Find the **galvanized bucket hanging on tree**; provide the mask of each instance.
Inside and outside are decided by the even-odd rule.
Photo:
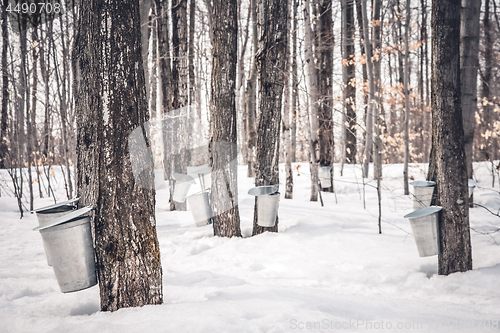
[[[330,166],[323,166],[318,169],[320,182],[322,188],[328,188],[332,186],[331,181],[331,171],[332,167]]]
[[[414,187],[414,195],[413,206],[414,210],[430,206],[432,199],[432,197],[436,183],[432,181],[415,181],[409,184]]]
[[[35,210],[39,225],[41,225],[56,219],[65,215],[72,211],[76,210],[76,206],[72,205],[78,202],[79,198],[74,198],[74,199],[62,202],[52,205],[41,208]],[[50,266],[52,266],[52,262],[50,257],[46,249],[45,241],[43,244],[46,255],[47,263]]]
[[[266,227],[273,227],[275,223],[278,213],[280,194],[276,185],[271,185],[269,186],[261,186],[250,189],[248,193],[249,194],[257,197],[257,222],[259,226]]]
[[[85,207],[34,228],[33,231],[39,231],[46,246],[46,250],[52,261],[52,266],[60,288],[63,293],[67,293],[82,290],[93,286],[97,284],[97,277],[95,269],[95,261],[93,243],[89,216],[81,216],[91,210],[91,207]]]
[[[194,219],[197,227],[201,227],[207,225],[211,223],[212,212],[209,201],[209,192],[201,192],[203,193],[198,193],[187,197],[187,201]]]
[[[196,183],[192,177],[186,174],[173,173],[172,176],[175,180],[174,191],[172,198],[175,202],[185,202],[187,194],[192,184],[196,184]]]
[[[420,257],[424,257],[436,255],[440,253],[439,234],[440,210],[441,211],[443,207],[435,206],[430,206],[418,210],[404,216],[404,217],[409,219],[417,247]]]

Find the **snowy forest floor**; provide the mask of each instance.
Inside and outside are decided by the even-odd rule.
[[[343,177],[339,173],[339,166],[335,165],[335,193],[323,193],[324,207],[319,202],[309,202],[310,182],[308,163],[294,164],[294,200],[284,200],[284,167],[281,166],[281,198],[279,212],[279,233],[267,233],[251,238],[254,198],[246,194],[254,181],[246,177],[246,166],[239,169],[239,205],[243,238],[226,239],[214,237],[211,225],[199,228],[187,224],[190,212],[168,212],[168,191],[166,187],[157,191],[157,229],[162,257],[164,305],[124,309],[111,313],[99,313],[99,294],[97,286],[78,292],[66,294],[61,293],[51,267],[47,266],[40,234],[31,230],[38,225],[35,215],[29,214],[20,221],[16,200],[3,194],[0,200],[0,332],[100,332],[393,332],[500,332],[500,231],[500,218],[479,207],[469,210],[474,270],[447,276],[437,276],[437,256],[419,258],[409,222],[403,216],[412,211],[412,197],[403,195],[402,165],[383,165],[382,235],[378,234],[377,216],[378,212],[376,191],[373,180],[366,187],[366,209],[363,208],[363,188],[360,166],[345,165]],[[475,202],[497,213],[500,208],[500,195],[497,184],[492,189],[490,164],[478,163],[475,167],[477,187],[474,192]],[[424,180],[426,164],[412,164],[409,173],[416,180]],[[41,207],[54,203],[51,199],[36,199],[35,207]],[[64,201],[64,189],[60,180],[57,194]],[[8,180],[8,174],[2,174],[4,181]]]

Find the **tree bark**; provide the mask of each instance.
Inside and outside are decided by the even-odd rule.
[[[214,0],[212,8],[212,72],[211,76],[210,129],[211,134],[210,145],[210,155],[212,166],[211,189],[214,235],[225,237],[241,237],[240,222],[238,203],[237,170],[237,141],[235,92],[237,57],[237,34],[238,30],[237,13],[237,0]]]
[[[479,51],[479,30],[480,16],[481,0],[462,0],[461,29],[460,53],[461,71],[461,92],[462,110],[464,134],[464,143],[468,178],[471,179],[473,175],[473,145],[474,133],[476,122],[475,118],[477,107],[477,74],[479,63],[478,55]],[[473,199],[470,197],[470,205],[473,205]]]
[[[355,164],[357,151],[356,129],[357,125],[356,110],[356,89],[355,66],[355,51],[354,38],[355,32],[354,9],[354,3],[350,0],[343,0],[342,15],[342,19],[343,41],[342,45],[343,73],[343,81],[344,87],[343,92],[344,122],[345,158],[345,163]]]
[[[372,50],[369,34],[366,0],[361,0],[362,4],[363,26],[363,30],[364,42],[366,53],[367,74],[369,91],[368,108],[366,119],[366,132],[365,147],[363,163],[363,178],[368,178],[369,166],[372,155],[373,137],[373,108],[376,107],[374,99],[375,92],[375,88],[373,75]]]
[[[82,2],[80,11],[81,15],[73,53],[77,120],[77,153],[78,157],[77,174],[78,192],[81,206],[92,205],[94,209],[92,220],[102,311],[114,311],[122,308],[162,303],[162,271],[155,223],[155,193],[153,185],[153,161],[145,124],[148,120],[147,103],[141,51],[139,4],[137,0],[92,0]],[[145,144],[144,149],[132,149],[134,144]],[[139,166],[143,171],[135,176],[133,170]],[[139,137],[131,135],[139,132]]]
[[[334,43],[332,13],[332,0],[320,0],[318,5],[319,11],[319,18],[317,26],[318,32],[318,47],[316,51],[319,66],[318,75],[318,114],[320,157],[319,165],[323,167],[331,167],[330,180],[330,186],[326,187],[328,192],[333,192],[333,174],[334,152],[333,119],[333,113],[332,109],[333,99],[333,53]]]
[[[410,108],[409,85],[410,76],[409,59],[409,43],[410,21],[411,8],[410,7],[410,0],[407,0],[406,10],[405,35],[405,46],[404,63],[405,65],[404,80],[405,112],[404,117],[404,142],[405,146],[404,153],[404,169],[403,173],[404,177],[404,195],[409,195],[408,174],[409,154],[409,128]]]
[[[286,49],[288,45],[288,33],[287,28],[288,14],[288,1],[282,2],[278,0],[257,0],[258,32],[258,50],[255,56],[259,79],[259,112],[260,116],[258,127],[255,186],[268,185],[279,185],[279,154],[282,99],[285,79],[286,57]],[[254,209],[253,236],[267,231],[278,232],[278,215],[274,227],[262,227],[257,224],[257,199],[256,197]]]
[[[292,150],[291,143],[291,112],[292,106],[290,100],[290,87],[292,83],[290,68],[290,48],[288,44],[285,53],[286,60],[285,75],[284,101],[283,106],[283,120],[282,125],[283,145],[285,164],[285,172],[286,182],[285,199],[293,199],[293,175],[291,161]],[[287,14],[287,37],[288,39],[291,26],[291,12],[294,0],[287,0],[288,9]]]
[[[318,110],[319,108],[318,103],[317,72],[315,66],[315,56],[313,48],[313,32],[311,26],[311,19],[310,15],[311,7],[309,0],[305,0],[303,13],[304,19],[304,30],[305,36],[304,40],[305,46],[305,59],[307,72],[306,76],[306,80],[309,97],[309,115],[308,113],[310,128],[310,162],[311,184],[311,190],[310,201],[317,201],[319,184],[318,173],[318,164],[320,160],[319,127]]]
[[[441,219],[439,227],[441,253],[438,258],[439,274],[446,275],[456,272],[462,272],[472,269],[472,258],[469,225],[467,170],[465,161],[464,140],[462,117],[460,74],[460,54],[459,50],[460,38],[460,0],[434,0],[432,6],[432,98],[434,145],[437,173],[437,187],[440,203],[443,208],[441,212]]]
[[[257,103],[256,97],[257,89],[257,67],[255,56],[258,47],[257,26],[257,15],[256,0],[250,0],[252,24],[252,47],[253,53],[252,62],[252,66],[247,83],[247,87],[245,93],[246,98],[245,106],[247,115],[245,125],[248,138],[248,155],[247,160],[248,166],[247,177],[253,177],[255,173],[255,167],[257,135],[257,111],[256,113]]]
[[[2,2],[1,7],[1,21],[2,43],[1,63],[2,77],[2,96],[1,109],[0,132],[0,169],[3,169],[7,167],[7,158],[8,150],[7,139],[8,121],[9,85],[9,79],[7,58],[8,44],[7,12],[4,4]]]

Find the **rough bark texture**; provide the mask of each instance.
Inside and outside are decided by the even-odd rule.
[[[441,253],[438,258],[440,275],[447,275],[455,272],[472,270],[472,261],[469,224],[467,173],[465,158],[460,85],[460,55],[459,51],[460,33],[460,0],[434,0],[432,6],[432,98],[434,145],[437,173],[437,187],[440,203],[443,208],[441,213],[440,232]]]
[[[212,166],[211,189],[211,199],[212,203],[214,235],[228,237],[241,237],[239,212],[238,208],[237,167],[237,140],[235,92],[237,57],[237,33],[238,29],[237,14],[237,0],[214,0],[212,8],[213,25],[212,34],[212,59],[210,121],[210,154]]]
[[[342,15],[342,20],[343,42],[342,47],[343,69],[343,84],[344,126],[345,154],[345,163],[356,164],[357,145],[356,136],[356,89],[355,66],[355,51],[354,38],[355,32],[354,9],[354,2],[350,0],[343,0]]]
[[[279,185],[279,155],[281,112],[283,91],[285,78],[287,38],[288,3],[277,0],[257,0],[258,34],[258,50],[255,56],[257,65],[259,80],[259,106],[260,116],[258,126],[256,169],[255,186],[267,185]],[[257,226],[257,199],[255,199],[253,235],[259,234],[267,231],[278,232],[278,216],[274,227],[269,228]]]
[[[318,21],[318,47],[316,51],[318,59],[318,99],[319,104],[318,109],[319,131],[320,160],[319,162],[320,166],[327,166],[333,169],[334,151],[333,120],[332,104],[333,90],[333,53],[334,43],[332,13],[332,0],[320,0],[318,4],[320,17]],[[333,192],[333,181],[331,175],[330,180],[330,186],[326,186],[328,192]]]
[[[472,178],[473,173],[472,158],[474,131],[476,123],[475,118],[477,107],[477,74],[479,63],[478,59],[479,47],[479,29],[481,0],[462,0],[461,33],[460,55],[461,67],[461,92],[462,110],[464,133],[464,141],[466,157],[467,172],[468,178]]]
[[[80,20],[73,53],[77,120],[77,157],[77,184],[81,206],[93,205],[94,209],[92,222],[96,254],[101,304],[101,311],[114,311],[124,307],[131,307],[162,303],[162,273],[159,246],[156,234],[155,219],[155,193],[153,185],[153,162],[144,125],[148,118],[144,73],[142,65],[139,8],[138,0],[91,0],[82,3]],[[129,145],[138,144],[142,140],[145,149],[130,149]],[[136,141],[130,139],[133,131],[140,134]],[[142,172],[134,177],[133,169],[138,167]]]

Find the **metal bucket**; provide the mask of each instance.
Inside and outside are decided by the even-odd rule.
[[[193,177],[194,178],[198,177],[200,184],[201,190],[204,191],[210,188],[211,182],[211,178],[212,168],[207,164],[203,164],[205,165],[197,166],[188,166],[187,169],[187,174]]]
[[[209,192],[203,192],[201,193],[195,194],[187,197],[187,201],[189,206],[196,225],[198,227],[206,226],[211,223],[212,212],[209,201]]]
[[[68,204],[76,201],[74,200],[72,201],[68,201],[35,210],[39,225],[41,225],[65,215],[76,209],[76,206]],[[52,267],[52,261],[46,249],[45,241],[43,244],[46,256],[47,264]]]
[[[266,186],[260,186],[253,188],[249,190],[248,194],[255,196],[257,196],[257,225],[264,227],[273,227],[275,223],[278,212],[279,202],[280,197],[277,186],[273,185]]]
[[[154,172],[154,178],[155,190],[161,189],[165,185],[164,170],[162,169],[155,169]]]
[[[197,184],[191,176],[185,174],[173,173],[173,177],[175,181],[174,190],[174,192],[172,198],[175,202],[185,202],[186,197],[192,184]]]
[[[330,166],[323,166],[318,169],[319,174],[318,174],[320,182],[322,188],[329,188],[332,186],[331,177],[331,171],[332,167]]]
[[[97,278],[95,269],[94,252],[90,222],[90,217],[86,216],[78,216],[89,211],[91,208],[84,208],[58,219],[47,223],[34,229],[39,230],[46,247],[47,252],[52,260],[52,266],[60,288],[63,293],[67,293],[82,290],[93,286],[97,284]]]
[[[280,196],[280,192],[276,192],[268,195],[261,195],[257,197],[257,209],[258,217],[257,222],[259,226],[266,227],[274,227],[275,223],[278,212]]]
[[[414,186],[414,196],[413,205],[414,211],[431,205],[432,197],[436,183],[432,181],[416,181],[409,184]]]
[[[436,255],[440,253],[439,234],[439,224],[441,207],[437,206],[430,206],[418,210],[404,216],[404,218],[408,218],[410,222],[412,230],[420,257],[424,257]]]
[[[473,179],[468,179],[468,184],[469,196],[470,198],[473,194],[474,188],[476,187],[475,182]]]

